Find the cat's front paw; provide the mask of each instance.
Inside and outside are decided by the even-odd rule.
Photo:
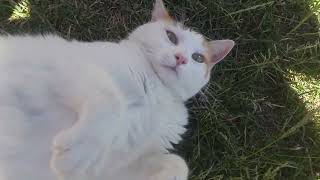
[[[57,135],[54,140],[52,152],[51,167],[60,178],[66,180],[81,180],[79,179],[87,180],[89,176],[92,178],[100,173],[103,167],[104,153],[105,147],[103,143],[98,139],[92,137],[86,136],[81,136],[71,131],[66,131]]]
[[[187,180],[188,178],[188,168],[186,163],[183,159],[176,155],[170,154],[172,155],[167,155],[162,159],[161,168],[159,168],[159,170],[152,174],[150,178],[147,180]]]

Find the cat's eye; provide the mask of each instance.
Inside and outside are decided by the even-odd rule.
[[[202,54],[198,53],[193,53],[192,55],[192,59],[199,63],[203,63],[205,59],[205,58]]]
[[[176,34],[171,31],[167,30],[166,33],[168,37],[168,38],[173,44],[177,45],[178,43],[178,39],[176,35]]]

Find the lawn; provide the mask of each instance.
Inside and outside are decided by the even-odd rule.
[[[320,23],[320,0],[188,0],[184,1],[172,0],[166,0],[167,5],[173,15],[198,31],[213,39],[229,38],[235,40],[237,44],[231,55],[224,61],[215,67],[212,80],[208,86],[198,95],[187,103],[190,108],[190,125],[184,141],[177,148],[177,153],[186,158],[190,167],[192,180],[249,179],[320,179]],[[27,33],[42,33],[53,32],[68,39],[74,38],[85,41],[104,40],[118,40],[124,37],[134,28],[150,19],[150,13],[152,6],[152,0],[31,0],[27,1],[7,0],[0,0],[0,33],[6,34]]]

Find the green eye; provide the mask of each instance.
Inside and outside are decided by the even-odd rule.
[[[205,58],[202,54],[198,53],[193,53],[192,55],[192,59],[199,63],[203,63],[205,59]]]
[[[169,40],[174,44],[177,45],[178,43],[178,39],[176,35],[171,31],[167,30],[166,32]]]

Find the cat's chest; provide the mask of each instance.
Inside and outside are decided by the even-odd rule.
[[[180,136],[185,131],[184,127],[187,123],[187,111],[182,101],[177,100],[162,83],[152,69],[149,63],[143,61],[133,62],[129,61],[126,65],[121,68],[121,73],[113,72],[110,73],[124,96],[127,104],[127,110],[124,116],[126,122],[123,128],[123,132],[117,140],[123,145],[132,147],[135,146],[139,146],[149,140],[156,142],[161,146],[165,148],[170,148],[170,142],[176,143],[180,140]],[[111,68],[110,71],[117,69],[118,68]]]
[[[149,84],[146,81],[145,88],[145,92],[128,102],[128,107],[126,115],[126,120],[128,121],[127,128],[128,135],[127,142],[129,146],[140,146],[140,145],[150,141],[156,142],[160,147],[166,149],[171,148],[171,143],[177,143],[180,141],[180,137],[185,131],[184,127],[187,123],[187,111],[183,103],[176,100],[169,94],[162,89],[162,87],[158,87],[153,84]]]

